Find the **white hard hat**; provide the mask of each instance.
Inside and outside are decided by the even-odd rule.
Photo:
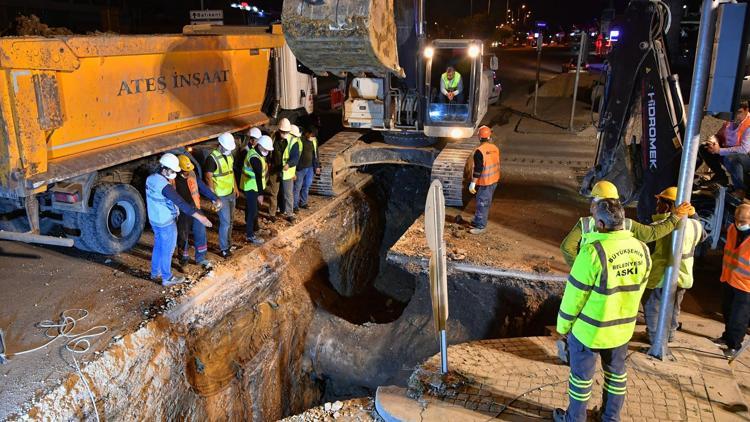
[[[233,135],[227,132],[221,134],[218,138],[218,140],[219,144],[227,150],[229,151],[233,151],[236,147],[235,139],[234,139]]]
[[[291,125],[291,128],[289,132],[295,137],[300,137],[301,135],[301,133],[299,127],[295,125]]]
[[[176,172],[180,172],[181,170],[178,157],[171,153],[165,153],[159,160],[160,165],[164,167],[168,168]]]
[[[290,132],[292,128],[292,126],[290,122],[287,118],[282,118],[280,121],[279,126],[279,130],[285,132]]]
[[[267,135],[263,135],[259,138],[258,143],[261,147],[267,151],[273,151],[273,143],[272,139],[268,136]]]
[[[256,127],[252,127],[249,132],[249,136],[253,138],[258,139],[262,136],[262,132]]]

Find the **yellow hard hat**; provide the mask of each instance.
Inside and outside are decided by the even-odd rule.
[[[612,183],[608,181],[603,180],[596,183],[593,187],[591,192],[591,196],[596,200],[607,199],[619,199],[619,194],[616,186]]]
[[[675,202],[677,197],[677,187],[670,187],[665,189],[660,193],[655,197],[669,200],[673,202]]]
[[[180,168],[184,171],[192,171],[195,167],[194,165],[188,156],[184,155],[179,155],[178,159]]]

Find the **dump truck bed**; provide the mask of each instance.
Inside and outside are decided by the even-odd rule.
[[[271,49],[282,46],[284,41],[281,33],[269,33],[252,30],[245,34],[208,35],[80,36],[48,38],[34,37],[0,38],[0,196],[17,197],[45,189],[47,184],[213,137],[224,131],[236,130],[266,121],[261,109],[266,89]]]

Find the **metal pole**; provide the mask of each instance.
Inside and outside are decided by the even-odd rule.
[[[537,112],[538,92],[539,88],[540,76],[540,68],[541,62],[542,46],[543,34],[541,30],[538,32],[539,36],[537,39],[537,61],[536,76],[534,96],[533,111],[532,115],[536,116]]]
[[[580,74],[580,70],[583,57],[587,48],[587,38],[588,34],[583,30],[581,33],[581,39],[577,61],[576,73],[574,87],[573,98],[572,102],[570,119],[569,124],[569,129],[571,132],[575,131],[574,126],[574,120],[577,98],[578,89]]]
[[[491,0],[488,0],[488,5],[487,14],[490,15],[491,11]]]
[[[707,90],[709,69],[711,61],[715,29],[715,15],[719,2],[715,0],[704,0],[702,10],[691,90],[686,131],[678,182],[678,192],[676,200],[676,204],[690,201],[695,167],[700,138],[700,130]],[[672,260],[663,277],[662,298],[660,305],[657,328],[652,346],[647,354],[662,360],[669,355],[668,344],[668,334],[670,330],[672,311],[682,253],[685,223],[683,219],[673,233],[671,245]]]
[[[441,359],[441,370],[442,374],[446,374],[448,371],[448,366],[447,343],[447,338],[445,330],[440,330],[440,337]]]

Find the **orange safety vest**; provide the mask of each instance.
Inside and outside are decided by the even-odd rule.
[[[187,184],[188,188],[195,205],[195,209],[200,209],[200,195],[195,173],[191,171],[187,178]]]
[[[728,229],[723,258],[721,281],[727,283],[733,287],[746,292],[750,292],[750,236],[746,239],[738,246],[736,246],[737,234],[737,229],[733,223]]]
[[[736,145],[740,145],[744,133],[750,126],[750,116],[744,119],[740,124],[737,130],[737,141]]]
[[[498,182],[500,178],[500,151],[495,145],[488,141],[481,143],[476,149],[481,152],[483,156],[483,169],[476,184],[480,186],[488,186]]]

